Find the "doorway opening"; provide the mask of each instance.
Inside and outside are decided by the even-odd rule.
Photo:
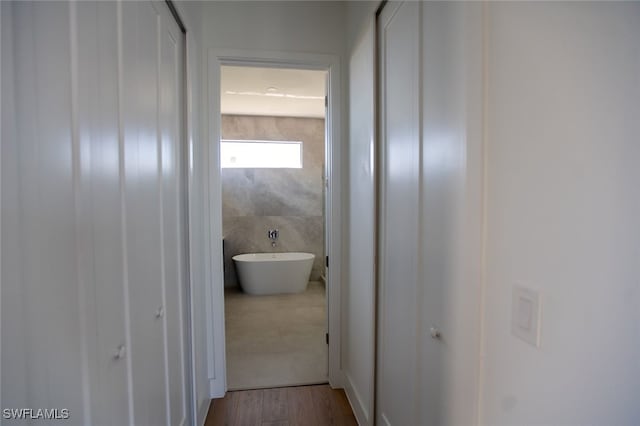
[[[343,388],[343,375],[341,363],[341,343],[342,339],[341,316],[341,287],[342,268],[341,255],[344,236],[342,225],[342,150],[339,142],[342,134],[340,124],[340,98],[341,90],[339,57],[335,55],[272,51],[256,51],[225,49],[210,49],[208,53],[209,109],[208,187],[208,246],[210,265],[207,290],[207,355],[210,398],[222,398],[227,390],[227,370],[225,326],[223,242],[221,142],[222,138],[221,84],[223,67],[228,66],[234,67],[323,71],[326,76],[325,88],[327,96],[325,103],[324,219],[325,272],[326,322],[327,333],[324,339],[328,352],[328,382],[332,388]],[[263,230],[265,238],[277,235],[276,245],[283,236],[278,228]],[[277,233],[266,233],[277,229]]]
[[[220,74],[220,171],[221,179],[226,367],[227,390],[237,390],[322,383],[328,382],[327,312],[325,255],[325,145],[326,71],[229,65],[223,65]]]

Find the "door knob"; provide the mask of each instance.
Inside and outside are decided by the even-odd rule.
[[[156,314],[156,318],[162,318],[164,315],[164,308],[165,307],[161,306],[157,309]]]
[[[120,345],[114,353],[113,357],[114,359],[115,360],[123,359],[126,353],[126,349],[124,345]]]
[[[431,326],[430,331],[431,338],[436,339],[441,339],[441,332],[436,328]]]

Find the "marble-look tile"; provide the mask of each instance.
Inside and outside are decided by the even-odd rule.
[[[221,117],[223,139],[298,140],[303,142],[303,169],[222,169],[223,231],[225,238],[225,286],[237,286],[237,278],[231,257],[238,253],[301,251],[314,253],[316,257],[310,279],[317,280],[324,271],[324,187],[323,183],[324,163],[324,119],[245,116],[225,116]],[[266,234],[268,229],[280,229],[280,237],[276,249],[272,248]]]
[[[255,190],[253,196],[254,203],[256,210],[256,215],[265,216],[321,216],[323,212],[323,196],[322,171],[311,173],[305,169],[261,169],[256,171]]]
[[[321,169],[312,174],[305,170],[291,169],[223,169],[222,174],[222,187],[223,215],[230,216],[318,216],[323,214],[323,182]]]
[[[223,217],[240,216],[252,216],[256,214],[255,204],[252,199],[255,192],[254,178],[255,180],[255,169],[223,169],[221,173],[222,187],[222,209]]]

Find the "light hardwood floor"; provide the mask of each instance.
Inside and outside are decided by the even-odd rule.
[[[327,385],[293,387],[251,390],[227,392],[224,398],[212,400],[210,406],[205,426],[294,426],[357,425],[356,421],[346,396],[342,390],[333,390]]]

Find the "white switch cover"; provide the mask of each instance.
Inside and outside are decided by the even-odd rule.
[[[531,289],[517,285],[513,289],[511,329],[513,335],[534,346],[539,348],[540,340],[540,311],[541,307],[539,293]]]

